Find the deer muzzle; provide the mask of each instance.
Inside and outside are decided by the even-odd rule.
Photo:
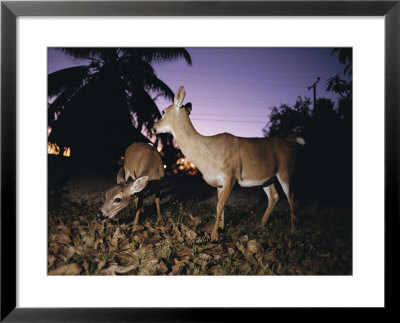
[[[99,211],[96,216],[97,221],[102,222],[103,222],[107,219],[106,215],[105,217],[101,211]]]

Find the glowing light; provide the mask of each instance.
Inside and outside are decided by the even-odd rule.
[[[60,155],[61,150],[59,146],[55,143],[48,142],[48,154],[51,155]],[[71,148],[69,147],[64,147],[63,149],[62,156],[66,157],[70,157],[71,155]]]
[[[179,158],[176,162],[172,167],[175,174],[182,173],[184,173],[190,175],[194,175],[198,174],[198,170],[196,166],[185,157],[183,158]]]
[[[71,153],[71,151],[70,147],[64,147],[63,156],[66,157],[70,157]]]
[[[60,149],[58,145],[54,143],[48,142],[48,154],[59,155],[60,153]]]

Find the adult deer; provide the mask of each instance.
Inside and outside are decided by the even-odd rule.
[[[155,148],[149,144],[145,143],[132,143],[126,150],[124,158],[124,165],[119,170],[117,176],[117,185],[112,186],[105,194],[105,201],[97,215],[97,219],[102,222],[115,216],[119,211],[128,206],[134,199],[136,206],[136,213],[134,225],[138,225],[139,216],[143,211],[143,190],[147,184],[148,189],[155,193],[155,201],[157,212],[157,221],[161,221],[160,202],[160,181],[164,176],[164,168],[161,157]]]
[[[218,199],[216,221],[211,233],[211,241],[217,240],[219,227],[223,229],[224,225],[224,206],[231,191],[236,181],[242,186],[246,187],[257,186],[262,186],[268,197],[269,201],[268,206],[261,220],[261,226],[265,225],[279,198],[276,188],[270,180],[274,175],[278,179],[288,200],[291,213],[291,232],[295,231],[294,196],[290,186],[290,179],[294,168],[295,160],[294,143],[306,144],[303,138],[292,135],[285,139],[277,137],[265,138],[247,138],[237,137],[227,133],[218,134],[213,136],[203,136],[196,131],[189,118],[190,110],[182,105],[186,95],[184,86],[180,86],[174,98],[174,104],[163,110],[162,118],[155,123],[152,130],[156,133],[163,133],[168,132],[172,133],[184,155],[195,164],[202,174],[204,179],[208,184],[217,188]]]

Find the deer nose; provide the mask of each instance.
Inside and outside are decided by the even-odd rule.
[[[99,211],[96,216],[96,219],[100,222],[102,222],[105,218],[106,217],[102,214],[103,213]]]

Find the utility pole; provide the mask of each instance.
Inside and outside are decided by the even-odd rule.
[[[313,109],[315,109],[316,101],[316,84],[320,81],[320,77],[317,77],[317,79],[312,85],[308,86],[308,90],[311,90],[313,87]]]

